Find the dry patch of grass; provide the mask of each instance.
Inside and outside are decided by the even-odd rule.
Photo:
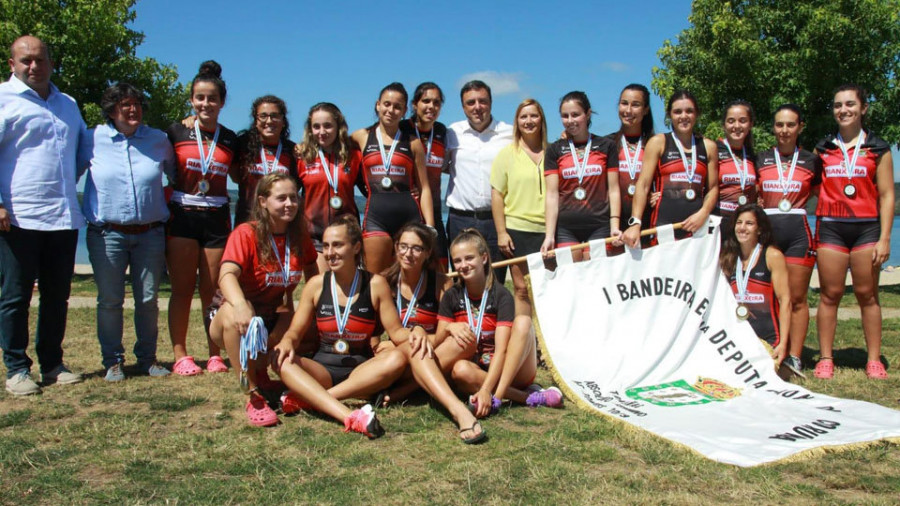
[[[283,418],[279,426],[269,429],[252,428],[244,422],[243,401],[234,374],[155,379],[133,375],[117,385],[104,383],[92,309],[70,310],[65,359],[74,368],[89,373],[81,385],[47,387],[43,395],[21,399],[0,393],[0,503],[73,504],[111,503],[347,503],[361,501],[383,503],[564,503],[568,504],[629,503],[781,503],[892,504],[900,494],[900,447],[885,443],[823,455],[802,461],[742,469],[713,462],[649,434],[568,406],[562,410],[533,410],[515,406],[484,422],[491,440],[478,448],[462,445],[449,418],[422,399],[379,412],[388,435],[375,441],[342,432],[342,427],[328,419],[305,414]],[[801,384],[816,391],[896,407],[900,374],[892,366],[888,382],[865,381],[862,333],[858,321],[839,322],[836,378],[831,383],[810,379]],[[885,356],[892,365],[900,361],[900,320],[885,321]],[[195,314],[187,347],[201,360],[206,355],[199,314]],[[162,331],[160,360],[171,365],[172,353]],[[811,364],[817,349],[814,328],[804,358]],[[133,331],[126,323],[126,349],[133,345]],[[541,371],[538,380],[550,384],[549,373]],[[165,312],[161,313],[161,329],[165,329]]]

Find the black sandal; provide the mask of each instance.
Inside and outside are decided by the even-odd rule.
[[[384,404],[386,398],[388,399],[388,403],[390,403],[390,394],[389,389],[383,389],[376,394],[371,403],[374,408],[377,409],[387,408],[388,406]]]
[[[458,433],[461,435],[466,431],[470,431],[474,432],[476,426],[481,429],[481,432],[469,438],[461,438],[462,442],[466,444],[471,445],[478,444],[486,440],[487,435],[480,423],[480,421],[476,421],[471,427],[459,429]]]

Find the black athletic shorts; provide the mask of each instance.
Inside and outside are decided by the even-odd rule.
[[[324,367],[329,372],[332,381],[332,385],[336,385],[347,379],[354,369],[367,360],[371,358],[363,355],[342,355],[325,351],[321,349],[313,355],[312,359]]]
[[[545,237],[545,233],[521,231],[510,229],[506,229],[513,242],[516,250],[512,253],[517,257],[539,252],[543,243]]]
[[[557,225],[556,236],[556,247],[563,247],[586,242],[598,239],[605,239],[609,237],[610,229],[608,223],[597,227],[589,228],[574,228],[564,227]]]
[[[771,223],[776,247],[784,254],[786,263],[811,267],[815,265],[816,258],[815,251],[815,243],[805,214],[799,214],[767,213]]]
[[[816,225],[816,240],[819,248],[825,248],[839,251],[843,253],[849,253],[856,250],[874,247],[880,237],[880,222],[876,221],[849,222],[843,221],[824,221],[818,217]]]
[[[172,216],[167,225],[167,235],[173,237],[181,237],[196,240],[202,248],[224,248],[231,230],[230,210],[228,205],[208,208],[190,206],[186,207],[176,203],[170,203],[169,208]]]
[[[416,201],[408,191],[400,193],[379,193],[371,195],[367,204],[363,221],[363,237],[385,236],[392,237],[406,224],[410,222],[423,222],[422,218]]]

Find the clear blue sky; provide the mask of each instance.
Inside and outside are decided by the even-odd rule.
[[[269,93],[282,97],[289,107],[293,140],[300,140],[307,109],[318,101],[332,101],[342,109],[352,130],[374,123],[373,109],[379,89],[393,81],[403,82],[410,93],[422,81],[434,81],[442,87],[447,99],[439,121],[449,124],[464,118],[457,95],[461,83],[477,77],[491,84],[494,94],[493,117],[511,123],[516,106],[523,98],[532,97],[541,102],[547,114],[550,138],[556,138],[562,130],[557,112],[559,98],[570,90],[583,90],[589,95],[595,114],[591,131],[603,135],[618,128],[616,104],[621,88],[632,81],[650,86],[652,68],[659,63],[656,53],[665,39],[673,39],[688,26],[689,0],[601,1],[560,4],[532,1],[482,1],[431,2],[396,0],[387,2],[341,1],[142,0],[137,3],[134,27],[146,35],[137,55],[176,65],[183,82],[189,82],[203,60],[214,59],[223,66],[223,77],[228,85],[228,100],[219,120],[237,132],[250,124],[249,109],[254,98]],[[652,105],[657,131],[664,131],[662,101],[653,96]],[[899,180],[900,157],[895,149],[895,180]]]
[[[577,89],[587,92],[596,113],[592,130],[603,135],[619,127],[615,106],[621,88],[632,81],[650,85],[652,66],[659,64],[655,53],[662,43],[688,26],[689,1],[579,2],[575,8],[534,1],[382,2],[333,1],[329,2],[197,0],[139,0],[134,28],[147,35],[137,54],[176,65],[184,83],[191,79],[202,61],[213,58],[223,66],[223,77],[228,85],[228,101],[219,120],[236,131],[249,125],[249,109],[253,98],[270,92],[283,98],[289,106],[293,138],[299,140],[308,107],[319,101],[333,101],[344,111],[352,130],[374,122],[373,108],[379,89],[393,81],[401,81],[410,92],[422,81],[434,81],[442,87],[447,98],[440,120],[447,124],[464,118],[458,98],[459,85],[472,76],[480,76],[494,88],[494,117],[511,123],[516,106],[524,97],[536,97],[547,110],[551,139],[561,132],[556,103],[566,92]],[[654,114],[661,126],[662,103],[653,102]]]

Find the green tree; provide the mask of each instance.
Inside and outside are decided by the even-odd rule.
[[[758,145],[772,145],[771,122],[775,108],[786,101],[798,104],[807,116],[807,126],[799,141],[809,149],[816,141],[836,128],[830,109],[834,88],[845,83],[857,83],[870,92],[869,128],[891,144],[900,143],[900,30],[900,0],[695,0],[692,5],[691,27],[681,32],[675,42],[666,41],[657,53],[662,65],[653,69],[653,91],[666,101],[675,89],[687,88],[697,96],[702,114],[699,119],[700,130],[709,136],[722,135],[721,118],[725,104],[739,97],[753,103],[758,124],[754,130]]]
[[[148,98],[148,106],[143,117],[147,124],[159,128],[167,127],[174,119],[183,117],[189,109],[187,88],[178,82],[178,73],[174,65],[164,65],[152,58],[137,58],[135,49],[143,42],[144,34],[127,27],[136,17],[133,7],[137,0],[0,0],[0,47],[9,48],[15,39],[24,34],[29,34],[39,37],[50,47],[55,66],[53,81],[64,92],[74,97],[78,102],[88,125],[93,126],[104,121],[99,104],[103,91],[111,84],[122,81],[131,83],[144,91]]]

